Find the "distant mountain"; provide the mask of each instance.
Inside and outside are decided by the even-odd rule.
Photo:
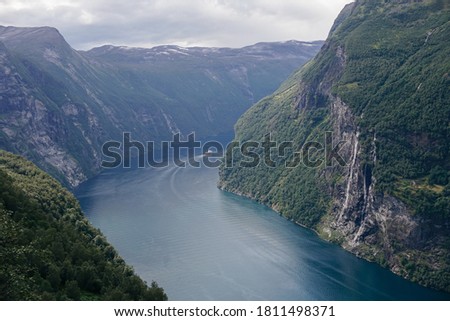
[[[309,43],[292,41],[281,43],[261,43],[240,49],[220,48],[183,48],[176,46],[161,46],[149,49],[105,46],[85,52],[72,49],[57,30],[49,27],[32,28],[0,27],[0,147],[25,156],[69,186],[76,186],[98,171],[101,158],[101,146],[108,140],[121,138],[123,132],[131,132],[133,139],[144,141],[157,141],[170,139],[172,134],[179,131],[183,136],[195,131],[198,138],[212,137],[230,132],[236,120],[251,105],[277,88],[282,81],[296,68],[314,56],[321,47],[322,41]]]
[[[18,156],[0,150],[0,300],[167,300],[164,291],[154,283],[148,287],[122,259],[99,231],[92,227],[83,214],[77,200],[55,180],[31,163]]]
[[[321,237],[335,242],[359,256],[376,262],[409,279],[441,290],[450,291],[450,75],[450,5],[448,1],[432,0],[359,0],[344,9],[337,19],[322,50],[312,61],[293,75],[272,95],[264,99],[247,111],[236,124],[236,141],[261,141],[270,132],[272,141],[292,143],[291,147],[272,154],[274,164],[255,167],[235,166],[221,169],[220,188],[258,200],[298,223],[316,230]],[[235,163],[249,158],[236,156]],[[252,151],[262,156],[262,148]]]

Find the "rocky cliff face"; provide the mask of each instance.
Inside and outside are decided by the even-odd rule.
[[[134,140],[157,142],[170,139],[175,132],[184,135],[196,132],[198,138],[217,136],[230,131],[234,122],[249,106],[272,91],[299,65],[312,58],[321,46],[322,42],[306,43],[294,41],[283,43],[264,43],[240,49],[214,48],[183,48],[175,46],[164,46],[148,49],[106,46],[86,52],[79,52],[70,47],[56,29],[47,27],[39,28],[0,27],[0,147],[25,156],[72,188],[100,170],[102,144],[112,139],[122,141],[122,132],[130,132]]]
[[[31,159],[40,159],[40,165],[50,172],[59,174],[60,178],[74,186],[86,179],[87,173],[84,173],[77,161],[70,155],[62,142],[71,128],[67,124],[63,114],[55,112],[45,101],[37,95],[38,89],[24,80],[15,64],[11,55],[2,44],[0,50],[0,91],[1,95],[0,112],[0,124],[2,131],[1,146],[10,150],[19,151]],[[92,148],[91,144],[86,146],[87,149]],[[67,104],[62,108],[70,106]]]
[[[338,97],[330,97],[330,109],[333,126],[334,139],[346,142],[340,153],[346,160],[347,166],[343,168],[326,168],[318,175],[328,178],[329,190],[331,201],[329,211],[314,228],[320,236],[331,241],[339,243],[344,248],[361,257],[388,267],[394,272],[407,278],[448,291],[449,277],[449,250],[448,246],[449,238],[448,217],[440,227],[433,220],[415,215],[415,209],[400,199],[377,189],[377,178],[373,174],[374,169],[362,159],[368,156],[371,164],[377,164],[377,137],[374,131],[369,151],[364,151],[359,137],[361,129],[356,125],[355,117],[348,106]],[[342,178],[338,184],[331,184],[331,178],[337,175]]]
[[[242,142],[250,140],[259,141],[269,132],[277,142],[292,141],[295,150],[287,152],[291,158],[308,141],[323,143],[324,132],[332,132],[332,145],[342,142],[338,149],[344,163],[326,163],[326,156],[312,150],[315,159],[323,159],[321,166],[311,166],[303,163],[293,169],[278,159],[273,169],[263,165],[253,168],[245,168],[238,166],[221,168],[219,187],[232,192],[253,198],[271,207],[293,221],[316,230],[321,237],[336,242],[357,255],[380,264],[405,277],[429,286],[450,291],[450,254],[448,245],[450,240],[450,204],[448,179],[449,149],[445,137],[448,133],[447,125],[439,120],[450,116],[450,96],[446,93],[450,87],[445,71],[449,67],[437,58],[450,52],[442,37],[450,30],[448,8],[440,1],[385,1],[367,0],[348,5],[337,19],[324,46],[316,58],[293,76],[274,94],[251,108],[236,124],[236,140]],[[445,178],[438,184],[433,182],[432,173],[437,167]],[[441,152],[432,153],[429,144]],[[426,118],[434,118],[431,125]],[[421,91],[424,85],[430,90]]]
[[[350,109],[339,97],[333,97],[331,101],[331,116],[333,120],[333,128],[334,138],[346,143],[341,150],[341,154],[346,160],[347,166],[343,168],[325,169],[321,174],[333,178],[337,170],[342,178],[340,183],[335,185],[330,189],[331,199],[331,207],[329,212],[316,227],[320,235],[327,239],[338,242],[346,249],[362,257],[388,266],[397,273],[404,274],[400,265],[399,259],[406,253],[399,257],[399,252],[407,252],[410,247],[423,249],[422,229],[424,222],[414,216],[412,212],[405,203],[390,195],[381,193],[376,188],[376,177],[372,175],[372,169],[363,164],[359,129],[355,122],[355,118]],[[377,162],[376,137],[374,133],[372,146],[369,154],[374,164]]]

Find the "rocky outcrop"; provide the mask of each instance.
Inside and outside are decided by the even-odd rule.
[[[39,164],[48,171],[54,174],[60,174],[59,178],[73,186],[77,185],[86,179],[86,175],[82,170],[80,165],[55,138],[63,139],[66,130],[64,118],[57,113],[51,112],[50,108],[34,94],[37,90],[25,83],[12,62],[11,57],[4,46],[0,48],[0,93],[1,99],[0,112],[2,116],[0,120],[0,127],[3,133],[1,145],[11,150],[22,153],[33,159],[39,158]]]
[[[328,224],[320,224],[317,228],[323,237],[339,242],[345,248],[363,257],[389,265],[394,269],[398,263],[395,256],[399,250],[404,249],[412,244],[418,248],[422,242],[420,238],[421,221],[414,217],[406,205],[399,200],[389,195],[377,192],[376,187],[376,178],[373,174],[374,169],[369,165],[363,165],[359,130],[355,122],[355,118],[350,109],[343,101],[336,96],[330,105],[333,122],[333,128],[334,138],[345,143],[340,153],[347,162],[347,166],[343,168],[336,168],[324,170],[333,172],[340,171],[343,179],[340,184],[335,185],[331,193],[332,198],[330,214],[332,220],[326,220]],[[376,133],[374,133],[370,154],[373,164],[377,164]]]

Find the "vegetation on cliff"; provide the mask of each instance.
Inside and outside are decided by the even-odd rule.
[[[83,215],[77,200],[55,180],[32,164],[20,157],[0,150],[0,300],[167,300],[164,290],[153,282],[150,287],[134,273],[131,267],[127,266],[114,249],[97,229],[93,228]]]
[[[237,141],[260,140],[269,132],[277,142],[292,141],[294,147],[272,168],[262,165],[254,168],[238,167],[221,168],[219,187],[248,196],[272,207],[285,216],[316,230],[324,237],[339,243],[357,254],[391,268],[395,272],[428,286],[450,291],[450,200],[449,196],[450,154],[450,75],[450,46],[447,38],[450,33],[450,5],[444,1],[389,1],[367,0],[348,5],[337,19],[324,46],[318,56],[284,83],[277,92],[259,102],[240,118],[235,127]],[[285,167],[285,159],[293,156],[308,141],[318,142],[325,146],[334,142],[324,142],[326,131],[332,132],[336,142],[342,140],[346,145],[341,150],[347,166],[328,165],[324,155],[314,149],[311,155],[324,161],[319,166],[307,166]]]

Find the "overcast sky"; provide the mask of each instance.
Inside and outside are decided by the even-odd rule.
[[[89,49],[93,47],[108,44],[147,47],[164,44],[173,44],[184,46],[240,47],[262,41],[307,40],[324,40],[336,16],[349,0],[135,0],[0,0],[0,25],[9,26],[55,26],[75,49]]]

